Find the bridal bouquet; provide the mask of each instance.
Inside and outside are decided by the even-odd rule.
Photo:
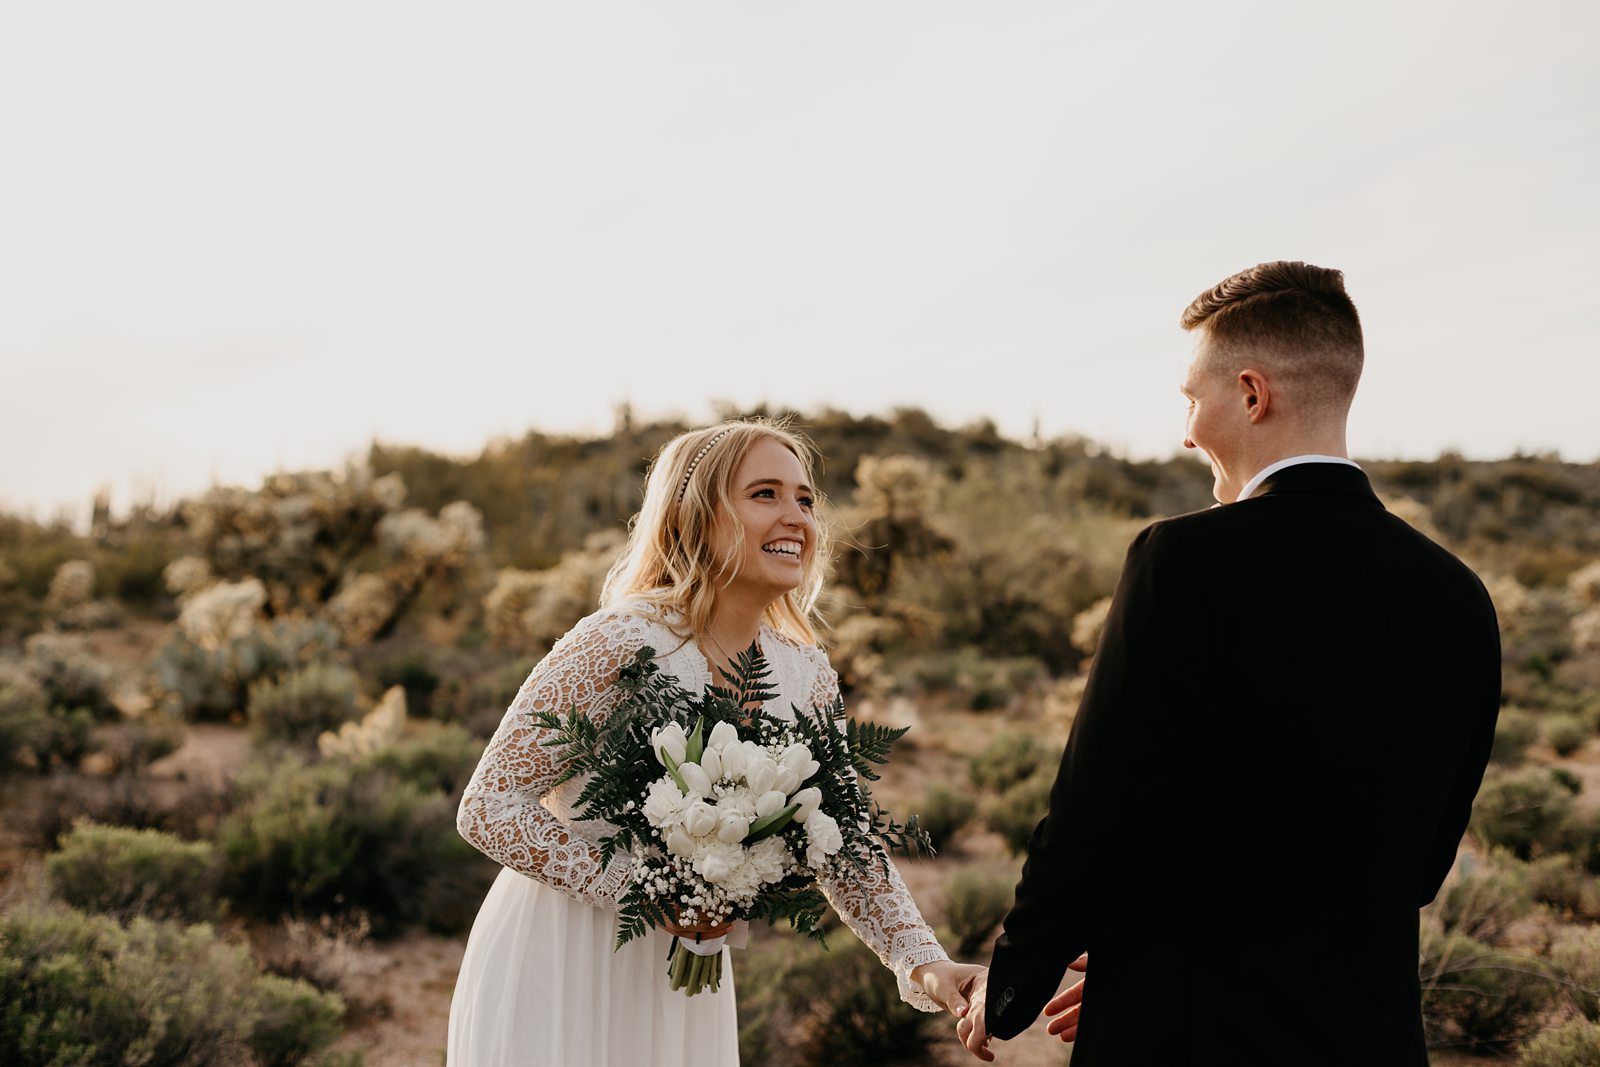
[[[875,780],[894,743],[906,732],[846,719],[842,699],[829,708],[794,709],[793,721],[766,712],[768,666],[754,644],[716,686],[697,696],[684,691],[675,678],[661,673],[650,648],[641,649],[619,675],[622,700],[602,724],[581,711],[539,713],[535,718],[552,736],[543,743],[565,748],[562,781],[589,774],[576,804],[578,818],[606,820],[618,830],[598,842],[603,863],[625,848],[635,855],[634,874],[621,900],[617,949],[654,926],[715,926],[738,920],[789,921],[792,927],[822,941],[820,922],[828,906],[816,879],[887,864],[889,849],[912,853],[932,850],[914,815],[904,826],[875,805],[861,780]],[[720,984],[722,939],[673,939],[667,969],[672,987],[691,995]]]

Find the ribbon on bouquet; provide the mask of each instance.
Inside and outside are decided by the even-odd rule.
[[[679,937],[679,942],[685,949],[699,956],[712,956],[718,954],[725,945],[731,949],[743,949],[747,946],[749,925],[744,919],[734,923],[733,928],[728,934],[713,938],[695,940],[684,937]]]

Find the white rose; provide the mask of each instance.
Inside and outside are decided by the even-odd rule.
[[[769,816],[779,811],[789,803],[785,793],[773,790],[762,794],[756,801],[756,812],[759,818]]]
[[[642,809],[644,815],[651,825],[660,828],[667,828],[678,824],[685,798],[671,778],[667,776],[653,783]]]
[[[820,869],[827,858],[837,853],[842,846],[842,838],[837,824],[833,818],[817,810],[806,819],[805,829],[808,840],[806,858],[808,865],[815,869]]]
[[[663,748],[670,754],[674,762],[680,763],[685,759],[687,744],[687,736],[681,725],[673,722],[652,731],[651,743],[658,760],[665,766],[667,762],[663,757]]]
[[[712,789],[712,780],[704,769],[699,764],[686,762],[679,765],[678,770],[690,794],[700,797],[710,796]]]
[[[700,799],[695,799],[682,810],[682,827],[693,838],[701,838],[713,832],[719,824],[718,812],[715,806]]]
[[[790,802],[800,805],[794,817],[797,822],[805,823],[818,809],[822,799],[821,791],[816,787],[809,787],[796,793],[790,798]]]
[[[713,728],[706,743],[706,747],[721,750],[740,744],[736,729],[732,724],[725,722],[718,722]]]
[[[716,833],[719,839],[723,841],[736,844],[743,841],[749,831],[750,819],[734,811],[724,810],[720,815]]]

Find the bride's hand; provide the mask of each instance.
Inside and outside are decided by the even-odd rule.
[[[968,1006],[968,993],[974,980],[987,969],[977,964],[962,964],[947,960],[922,965],[912,970],[911,977],[933,1001],[957,1019],[963,1017]]]

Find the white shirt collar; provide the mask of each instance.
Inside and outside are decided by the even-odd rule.
[[[1341,464],[1361,469],[1358,464],[1344,457],[1308,454],[1282,459],[1271,464],[1256,474],[1244,487],[1235,501],[1242,501],[1250,498],[1266,479],[1276,472],[1293,465],[1316,462]]]

